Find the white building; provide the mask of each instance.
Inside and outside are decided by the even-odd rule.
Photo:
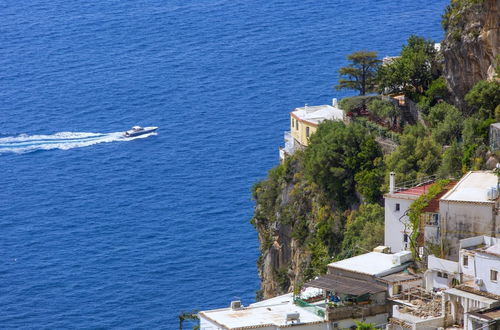
[[[409,237],[411,234],[411,229],[409,225],[409,219],[407,213],[412,203],[420,196],[428,192],[428,190],[432,184],[432,182],[424,182],[421,184],[410,184],[409,186],[397,187],[395,183],[395,173],[390,173],[390,182],[389,193],[384,195],[384,199],[385,207],[384,206],[385,215],[384,228],[385,226],[384,238],[385,242],[384,245],[389,246],[392,252],[404,251],[409,249]]]
[[[471,171],[464,176],[456,185],[440,198],[439,205],[440,220],[438,225],[440,235],[438,240],[444,240],[449,248],[447,259],[458,260],[458,248],[460,239],[481,235],[494,236],[500,232],[500,217],[497,213],[497,209],[499,205],[498,196],[498,178],[492,171]]]
[[[499,206],[498,191],[498,178],[492,171],[471,171],[462,177],[458,183],[452,182],[434,200],[430,201],[428,206],[422,210],[422,219],[423,233],[420,244],[433,244],[445,247],[446,259],[458,261],[458,244],[461,239],[482,235],[494,236],[500,232],[500,216],[496,210]],[[395,186],[394,176],[391,172],[390,192],[384,196],[385,202],[385,245],[389,246],[392,252],[407,250],[409,246],[409,236],[411,232],[407,212],[411,204],[421,195],[427,193],[432,183],[425,183],[409,188]]]
[[[324,330],[329,329],[324,316],[320,316],[313,310],[301,307],[294,303],[293,293],[276,297],[252,304],[246,307],[241,306],[239,302],[232,302],[230,307],[226,308],[199,312],[200,324],[200,330],[254,329],[265,330],[276,330],[293,325],[293,329],[302,330]]]
[[[287,156],[292,155],[295,151],[306,147],[309,143],[310,136],[316,132],[319,124],[326,120],[344,121],[344,111],[338,108],[337,99],[332,99],[332,105],[306,106],[294,109],[290,114],[290,130],[284,133],[285,146],[280,148],[280,161],[282,162]]]
[[[391,274],[399,272],[407,268],[412,262],[412,257],[410,251],[403,251],[393,254],[389,254],[377,252],[371,252],[335,262],[328,264],[328,273],[349,277],[367,279],[379,278]]]
[[[429,255],[427,261],[427,270],[424,275],[425,279],[425,286],[427,290],[443,289],[447,289],[451,288],[455,284],[460,282],[461,278],[459,263],[454,261],[438,258],[433,255]]]
[[[402,272],[413,262],[410,252],[402,252],[395,254],[388,254],[376,252],[369,253],[329,264],[329,273],[318,277],[304,285],[300,294],[296,296],[292,294],[287,294],[259,302],[243,307],[239,301],[232,302],[228,308],[217,309],[199,312],[200,330],[245,329],[260,329],[271,330],[292,327],[299,330],[327,330],[351,328],[356,326],[356,322],[360,321],[377,325],[383,325],[387,323],[391,307],[386,300],[388,294],[396,294],[401,288],[419,284],[422,280],[417,276]]]
[[[426,283],[430,282],[429,271],[434,274],[438,271],[449,274],[447,282],[438,282],[435,277],[432,283],[435,289],[444,288],[447,284],[450,288],[443,292],[443,309],[445,316],[444,325],[458,324],[466,329],[479,329],[481,324],[485,325],[485,320],[494,321],[496,313],[500,314],[495,308],[500,306],[500,287],[499,283],[500,261],[500,239],[487,236],[477,236],[460,240],[458,262],[429,257],[429,269],[426,275]],[[452,275],[456,278],[457,267],[459,274],[459,281],[452,283],[448,280]]]
[[[460,245],[459,262],[462,275],[462,282],[478,290],[495,294],[500,296],[500,243],[500,238],[495,238],[487,236],[478,236],[461,240]]]

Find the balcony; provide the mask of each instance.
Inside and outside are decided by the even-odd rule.
[[[284,132],[284,136],[285,146],[279,148],[280,161],[284,161],[284,159],[288,156],[293,155],[296,149],[295,148],[295,141],[290,132],[288,131]]]

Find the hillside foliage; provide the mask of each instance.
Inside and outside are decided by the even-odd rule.
[[[288,235],[277,240],[290,240],[292,246],[304,252],[296,269],[301,274],[290,274],[289,265],[281,265],[276,274],[282,293],[298,279],[304,281],[325,272],[327,263],[370,251],[384,242],[384,224],[383,193],[387,191],[389,172],[396,172],[396,181],[421,180],[430,176],[440,178],[427,194],[417,200],[410,211],[410,223],[414,229],[410,245],[415,256],[417,255],[415,243],[419,234],[419,214],[430,198],[439,193],[451,178],[457,179],[470,170],[486,169],[500,159],[500,154],[489,148],[489,125],[500,120],[500,81],[480,81],[465,95],[466,109],[454,107],[450,99],[450,91],[441,72],[440,58],[433,41],[412,35],[403,47],[400,56],[376,68],[370,79],[379,92],[387,94],[400,93],[416,104],[420,113],[415,123],[405,119],[401,107],[387,96],[373,95],[344,98],[339,105],[349,115],[356,114],[347,125],[341,122],[326,121],[320,124],[316,133],[311,136],[309,146],[303,151],[299,151],[269,172],[268,177],[253,187],[253,195],[256,205],[252,222],[258,230],[263,255],[277,242],[276,233]],[[456,31],[460,26],[459,18],[461,5],[474,6],[481,0],[459,0],[460,5],[451,5],[443,17],[444,28]],[[380,140],[391,140],[396,146],[388,151],[382,149]],[[344,87],[360,91],[358,86],[345,83]],[[365,118],[358,114],[367,112],[371,115]]]

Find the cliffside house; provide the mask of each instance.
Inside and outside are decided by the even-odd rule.
[[[323,314],[318,315],[319,309],[311,308],[307,306],[303,307],[295,303],[293,295],[290,293],[252,304],[246,307],[242,306],[240,301],[233,301],[228,308],[225,308],[199,312],[198,314],[200,321],[200,330],[256,329],[263,330],[276,330],[291,327],[298,330],[324,330],[328,329],[327,322]]]
[[[245,329],[257,329],[274,330],[292,327],[299,330],[322,330],[345,329],[356,327],[356,321],[361,321],[385,327],[391,310],[387,297],[396,293],[403,287],[410,288],[421,284],[421,278],[406,271],[407,267],[412,264],[411,254],[407,252],[402,252],[395,254],[388,254],[377,252],[371,252],[366,254],[328,264],[328,273],[306,283],[299,294],[287,294],[258,302],[245,307],[238,301],[231,302],[228,308],[217,309],[199,312],[200,330]]]
[[[481,235],[487,235],[494,236],[500,232],[500,218],[497,211],[499,204],[499,197],[498,178],[492,171],[470,171],[457,182],[452,182],[439,194],[433,199],[429,201],[427,206],[422,210],[421,233],[418,240],[421,255],[425,255],[429,252],[425,249],[431,245],[437,245],[442,246],[448,260],[458,261],[458,244],[461,239]],[[385,205],[385,245],[390,247],[392,252],[407,250],[409,246],[409,236],[411,232],[409,224],[408,211],[411,204],[421,195],[427,193],[432,184],[432,180],[425,180],[417,184],[403,184],[403,187],[397,187],[395,183],[394,174],[391,172],[389,193],[384,195]]]
[[[461,178],[459,182],[443,196],[439,199],[439,218],[436,228],[436,236],[432,239],[442,243],[450,249],[447,252],[447,259],[458,261],[458,248],[460,240],[466,238],[481,235],[496,236],[500,231],[500,218],[498,214],[499,199],[498,198],[498,178],[492,171],[471,171]],[[425,239],[430,240],[430,237]]]
[[[409,238],[411,234],[411,229],[409,223],[408,212],[411,204],[420,196],[427,193],[429,188],[434,182],[433,178],[429,178],[418,181],[404,182],[397,186],[395,180],[395,172],[390,172],[390,179],[389,192],[384,195],[384,210],[385,214],[384,225],[384,245],[390,247],[391,252],[396,252],[409,250]]]
[[[421,278],[405,270],[412,264],[412,258],[409,252],[404,251],[396,254],[390,254],[378,252],[371,252],[329,264],[327,274],[322,275],[305,284],[302,293],[295,299],[304,305],[306,304],[319,307],[324,309],[326,320],[330,322],[333,329],[348,329],[356,326],[356,322],[360,321],[381,326],[386,325],[391,309],[391,305],[386,298],[392,296],[405,288],[410,288],[421,284]],[[311,289],[318,290],[314,296],[308,295]]]
[[[457,324],[467,329],[480,329],[483,324],[485,319],[488,319],[488,327],[485,329],[495,329],[500,328],[500,324],[498,320],[500,316],[498,309],[500,305],[500,286],[499,282],[500,278],[499,274],[500,270],[500,239],[487,236],[478,236],[460,240],[459,245],[459,267],[461,275],[461,279],[460,284],[443,292],[443,308],[446,312],[447,317],[445,321],[445,325]]]
[[[307,105],[303,107],[294,109],[290,114],[290,130],[284,133],[285,146],[279,148],[280,161],[283,161],[288,155],[292,155],[296,150],[304,148],[308,145],[310,136],[316,132],[318,125],[325,120],[331,120],[344,121],[344,111],[338,108],[337,99],[334,98],[331,105],[309,106]]]
[[[487,236],[477,236],[459,240],[459,262],[438,258],[432,255],[428,256],[428,269],[424,274],[427,291],[415,288],[403,293],[393,301],[398,304],[393,310],[390,329],[399,329],[403,327],[415,329],[434,329],[451,326],[464,329],[500,329],[500,286],[498,282],[500,267],[500,239]]]

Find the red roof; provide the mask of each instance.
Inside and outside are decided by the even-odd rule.
[[[431,183],[415,187],[400,191],[399,191],[395,194],[399,194],[412,195],[419,196],[424,194],[427,193],[430,187],[434,183]]]
[[[432,200],[428,202],[428,205],[424,208],[423,208],[422,212],[425,213],[431,212],[432,213],[437,213],[439,210],[439,201],[441,197],[454,187],[457,183],[457,181],[452,181],[447,185],[446,185],[442,191],[442,192],[435,196]]]

